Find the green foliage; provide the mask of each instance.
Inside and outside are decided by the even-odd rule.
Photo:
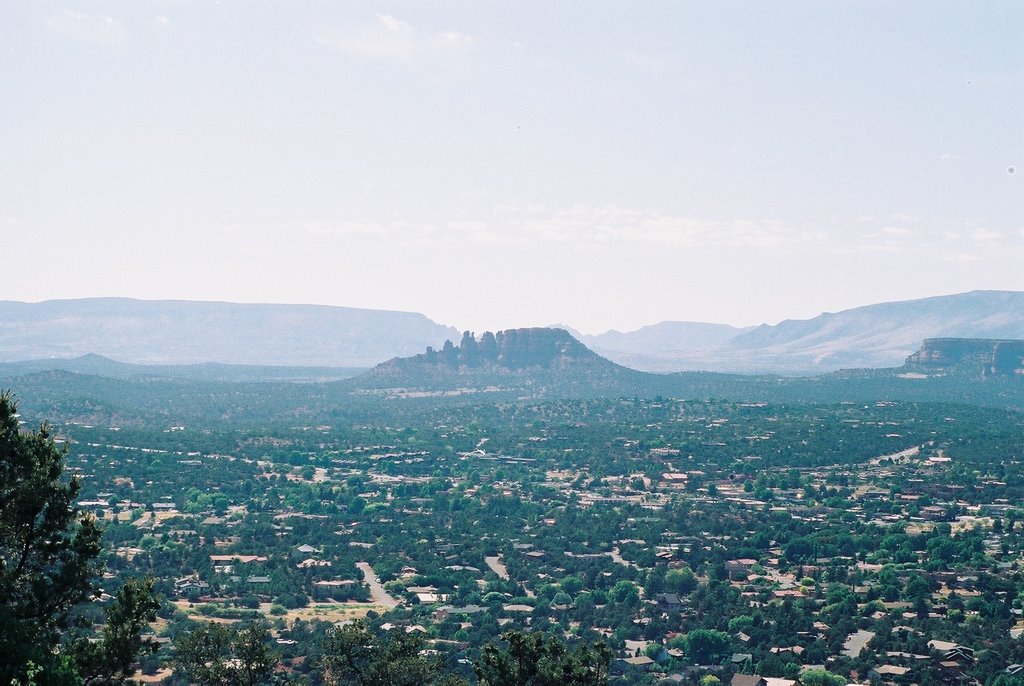
[[[160,604],[153,592],[153,579],[127,579],[106,611],[106,622],[99,641],[80,640],[73,646],[80,670],[88,684],[111,684],[122,683],[134,673],[134,663],[139,655],[144,652],[155,652],[157,645],[142,639],[142,633],[156,617]]]
[[[500,635],[507,647],[490,644],[484,647],[479,658],[474,664],[474,671],[481,686],[596,686],[607,683],[611,652],[604,643],[580,644],[571,649],[555,636],[546,637],[542,632],[529,632],[509,631]]]
[[[697,587],[697,580],[691,569],[685,568],[680,570],[671,570],[666,573],[665,578],[665,587],[671,592],[684,595],[692,592]]]
[[[99,568],[100,532],[92,517],[82,513],[73,505],[80,488],[79,480],[62,481],[65,451],[57,446],[45,424],[37,432],[25,433],[19,431],[16,402],[8,392],[0,393],[0,642],[5,654],[0,666],[0,683],[27,676],[30,662],[41,672],[55,677],[57,671],[73,671],[69,665],[57,665],[54,650],[66,628],[71,610],[91,595],[95,575]],[[37,676],[36,681],[43,684],[43,677]]]
[[[731,645],[731,638],[728,633],[709,629],[696,629],[686,633],[686,653],[693,664],[702,665],[718,664],[728,655]]]
[[[748,615],[740,615],[730,619],[728,623],[728,628],[729,632],[734,634],[748,630],[753,625],[753,618]]]
[[[325,684],[340,686],[344,684],[358,684],[362,686],[425,686],[439,682],[442,678],[443,663],[437,659],[421,656],[423,641],[418,635],[399,629],[377,632],[372,631],[366,622],[361,620],[332,630],[323,645],[323,653],[320,666]]]
[[[174,666],[191,680],[203,686],[253,686],[268,682],[278,658],[269,646],[270,635],[266,626],[258,622],[251,622],[239,629],[217,624],[203,624],[179,635],[174,642],[175,650]]]
[[[840,675],[835,674],[824,669],[807,669],[800,673],[799,679],[803,686],[845,686],[847,679]]]

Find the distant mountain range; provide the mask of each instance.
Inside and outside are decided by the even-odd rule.
[[[179,364],[144,364],[120,362],[92,353],[72,358],[50,358],[12,362],[0,362],[0,379],[16,377],[43,371],[62,371],[113,379],[143,380],[148,379],[178,379],[204,381],[245,382],[264,382],[273,381],[307,383],[312,382],[327,382],[350,378],[366,371],[366,367],[333,367],[282,365],[276,366],[211,363]]]
[[[334,422],[345,416],[352,421],[374,421],[384,406],[394,417],[428,403],[493,403],[598,398],[671,398],[695,400],[717,399],[756,403],[824,403],[902,401],[974,404],[1024,411],[1024,340],[928,339],[898,368],[841,371],[810,376],[747,375],[706,372],[650,373],[625,368],[599,356],[562,329],[518,329],[462,339],[462,343],[390,360],[349,379],[350,370],[292,367],[267,368],[223,365],[127,365],[96,356],[0,364],[0,388],[13,388],[26,405],[37,408],[36,419],[67,419],[113,426],[139,423],[141,417],[206,426],[227,420],[260,427],[270,420]]]
[[[381,390],[394,395],[421,396],[427,394],[489,393],[510,394],[522,397],[585,397],[598,395],[663,394],[676,396],[693,392],[692,382],[703,373],[658,374],[629,369],[601,356],[562,329],[515,329],[494,334],[486,332],[478,339],[466,333],[458,346],[446,342],[441,351],[430,348],[418,355],[391,359],[346,383],[356,390]],[[773,375],[745,376],[722,374],[702,375],[709,379],[749,379],[750,385],[787,383],[792,388],[800,388],[802,381],[816,385],[867,379],[897,381],[950,378],[961,384],[1005,379],[1024,387],[1024,340],[939,338],[926,340],[897,367],[874,370],[853,370],[787,380]]]
[[[975,291],[962,294],[872,305],[822,315],[806,320],[788,320],[775,325],[764,325],[744,329],[726,326],[683,322],[665,322],[628,333],[613,331],[597,336],[582,336],[581,341],[611,360],[640,370],[657,371],[703,370],[744,373],[814,374],[848,368],[883,368],[899,366],[926,338],[967,338],[1024,339],[1024,292],[994,291]]]
[[[232,368],[161,370],[175,376],[197,373],[206,378],[265,377],[265,373],[233,366],[320,367],[299,372],[298,378],[340,378],[390,359],[414,355],[430,346],[442,353],[445,342],[461,340],[459,330],[433,322],[422,314],[326,306],[177,301],[141,301],[119,297],[27,303],[0,301],[0,363],[51,358],[75,358],[94,353],[126,363],[168,365],[221,364]],[[927,338],[1024,339],[1024,292],[976,291],[969,293],[871,305],[778,324],[744,328],[697,322],[663,322],[631,332],[610,331],[593,337],[572,331],[580,342],[620,366],[653,372],[702,371],[755,374],[813,375],[842,369],[898,367]],[[278,370],[271,378],[289,378],[291,371]],[[141,370],[121,369],[120,375],[133,374]]]
[[[53,357],[71,358],[93,353],[127,363],[164,364],[222,363],[235,365],[359,367],[366,368],[394,356],[409,355],[458,336],[458,330],[435,323],[422,314],[326,306],[179,301],[151,301],[122,298],[95,298],[27,303],[0,301],[0,363]]]

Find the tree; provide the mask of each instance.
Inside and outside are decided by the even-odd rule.
[[[803,686],[844,686],[847,682],[846,678],[823,669],[807,669],[800,673],[799,679]]]
[[[0,392],[0,656],[0,683],[80,684],[110,686],[124,683],[133,673],[138,653],[156,648],[141,638],[160,605],[153,591],[153,579],[127,579],[105,611],[105,624],[97,638],[91,627],[86,631],[76,628],[73,619],[75,608],[95,594],[94,583],[101,566],[98,560],[101,532],[94,519],[74,506],[81,485],[76,478],[63,479],[65,450],[58,447],[45,423],[37,432],[20,432],[16,401],[9,392]]]
[[[425,686],[439,681],[442,677],[443,664],[439,659],[429,658],[419,655],[424,641],[419,636],[400,629],[383,632],[372,632],[365,621],[360,620],[335,629],[329,633],[324,645],[320,666],[322,670],[324,683],[333,685],[354,684],[361,686]]]
[[[473,668],[481,686],[597,686],[607,683],[611,651],[602,641],[591,644],[581,643],[571,650],[555,636],[547,637],[541,632],[528,633],[512,631],[500,635],[508,647],[502,648],[494,644],[485,645]]]
[[[259,622],[251,622],[237,630],[221,625],[209,623],[182,633],[175,641],[175,667],[186,674],[190,679],[205,686],[254,686],[268,681],[278,660],[268,644],[270,635],[266,626]]]
[[[731,637],[727,633],[719,631],[706,629],[696,629],[688,632],[686,639],[686,652],[693,664],[700,665],[716,664],[722,661],[729,651],[731,646]]]
[[[73,650],[85,685],[104,685],[121,683],[134,674],[134,663],[141,652],[155,653],[158,645],[142,638],[142,633],[156,617],[160,604],[153,592],[153,578],[143,579],[127,579],[106,611],[106,623],[101,633],[100,640],[95,642],[85,638],[75,644]]]
[[[76,477],[63,482],[65,450],[57,446],[45,424],[36,432],[19,431],[16,400],[7,391],[0,393],[0,647],[4,658],[0,663],[0,683],[26,678],[30,663],[46,679],[54,681],[64,678],[74,681],[76,671],[68,654],[56,651],[62,632],[68,628],[71,610],[93,593],[93,581],[99,569],[100,530],[91,516],[81,512],[73,505],[81,487]]]
[[[697,580],[691,569],[685,568],[680,570],[671,570],[666,573],[665,578],[665,586],[673,592],[679,594],[685,595],[690,593],[697,587]]]

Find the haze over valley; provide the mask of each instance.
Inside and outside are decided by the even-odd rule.
[[[36,0],[0,6],[0,686],[1024,686],[1024,3],[993,0],[910,2],[538,2]]]
[[[133,364],[183,364],[214,363],[236,365],[366,368],[389,359],[416,354],[429,346],[440,349],[446,340],[457,342],[463,337],[458,328],[435,323],[422,314],[307,305],[278,305],[175,301],[147,301],[113,298],[20,303],[0,300],[0,363],[95,354]],[[743,328],[708,323],[664,322],[633,331],[585,335],[567,327],[584,344],[613,361],[644,372],[705,371],[744,373],[816,374],[846,368],[896,367],[927,338],[1024,338],[1024,292],[978,291],[911,301],[876,304],[800,320]]]

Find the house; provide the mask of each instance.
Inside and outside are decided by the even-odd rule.
[[[255,562],[265,562],[269,559],[265,556],[251,555],[227,554],[223,555],[219,554],[209,556],[210,561],[215,565],[236,562],[236,563],[247,564]]]
[[[202,595],[209,592],[210,586],[207,582],[199,580],[194,577],[180,579],[175,581],[174,587],[179,596]]]
[[[318,581],[313,583],[314,596],[324,598],[337,597],[341,595],[340,591],[355,585],[355,582],[351,580],[326,580],[324,581]]]
[[[975,659],[973,649],[958,645],[954,648],[944,653],[942,657],[942,662],[969,663],[973,663]]]
[[[325,560],[317,560],[313,558],[308,558],[297,564],[296,567],[302,569],[317,567],[331,567],[333,562]]]
[[[682,608],[682,601],[677,594],[663,593],[655,594],[654,599],[659,608],[672,611],[677,611]]]
[[[886,664],[877,666],[868,671],[869,679],[883,681],[902,681],[911,672],[911,668],[894,665],[890,665]]]
[[[793,646],[776,646],[770,648],[770,653],[782,655],[783,654],[790,653],[799,656],[804,652],[804,647],[797,645]]]
[[[615,666],[620,671],[646,671],[655,661],[651,658],[644,655],[633,657],[615,659]]]
[[[737,673],[732,678],[730,682],[730,686],[766,686],[765,679],[759,675],[752,675]]]
[[[729,575],[730,579],[734,578],[746,578],[749,574],[751,569],[758,561],[751,559],[735,559],[726,562],[726,569]]]

